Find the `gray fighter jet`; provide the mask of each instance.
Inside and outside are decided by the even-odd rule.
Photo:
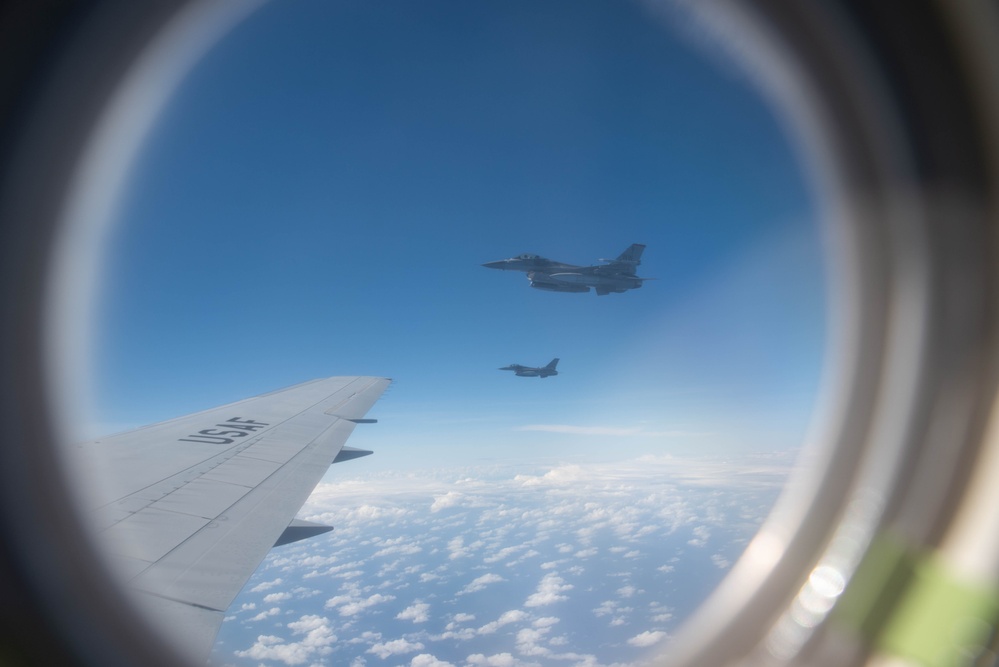
[[[558,371],[555,369],[560,359],[554,358],[550,363],[543,367],[529,367],[516,364],[512,364],[508,366],[500,368],[499,370],[507,370],[514,371],[517,376],[530,377],[538,377],[545,378],[549,376],[558,375]]]
[[[645,278],[638,277],[634,274],[646,245],[640,244],[633,244],[615,259],[600,259],[606,264],[589,266],[579,266],[558,262],[533,254],[524,254],[508,259],[485,263],[483,267],[505,270],[514,270],[526,272],[532,288],[560,292],[589,292],[591,287],[600,295],[623,292],[641,287]]]

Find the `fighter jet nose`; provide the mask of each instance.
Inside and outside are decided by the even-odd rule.
[[[494,262],[489,262],[482,264],[483,267],[495,269],[502,269],[505,264],[505,261],[492,261]]]

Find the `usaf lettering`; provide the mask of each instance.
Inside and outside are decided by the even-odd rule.
[[[243,437],[270,424],[247,419],[242,419],[237,417],[220,424],[216,424],[216,428],[203,429],[197,433],[177,440],[210,444],[229,444],[234,442],[236,438]]]

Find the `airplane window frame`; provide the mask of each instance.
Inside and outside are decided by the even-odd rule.
[[[812,2],[789,5],[772,0],[693,5],[720,44],[748,63],[807,149],[813,175],[825,185],[827,231],[835,249],[839,332],[832,352],[840,365],[816,424],[818,467],[799,471],[743,558],[679,635],[669,664],[833,664],[869,656],[876,641],[848,625],[846,634],[832,621],[839,597],[877,541],[890,533],[913,552],[960,552],[957,562],[986,542],[967,537],[989,521],[979,515],[981,479],[995,479],[993,412],[999,368],[999,246],[995,234],[999,211],[999,66],[996,11],[985,2],[948,5],[929,2]],[[48,270],[65,200],[86,142],[132,62],[189,4],[169,2],[135,4],[116,0],[30,9],[18,5],[0,25],[19,26],[11,51],[19,55],[3,69],[0,207],[3,337],[0,395],[2,526],[5,536],[0,572],[13,656],[48,664],[173,665],[179,660],[154,632],[136,621],[86,543],[59,469],[45,338]],[[815,575],[832,572],[843,580],[803,617],[802,604],[822,592]],[[999,580],[996,548],[980,557],[978,577]],[[888,592],[884,604],[896,605],[902,590]]]

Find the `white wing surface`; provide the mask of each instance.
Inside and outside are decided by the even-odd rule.
[[[100,540],[116,573],[122,575],[158,624],[193,656],[207,658],[224,613],[273,545],[295,539],[287,535],[302,530],[302,521],[285,533],[300,508],[332,463],[366,453],[343,445],[366,413],[390,383],[390,379],[370,377],[333,377],[314,381],[80,445],[80,459],[93,469],[95,483],[88,493]]]

